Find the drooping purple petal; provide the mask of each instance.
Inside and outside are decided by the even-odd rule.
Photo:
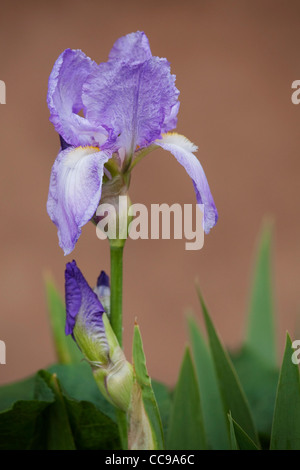
[[[75,260],[70,263],[67,263],[65,273],[65,288],[66,310],[66,326],[65,331],[66,335],[73,334],[75,323],[79,322],[80,328],[84,329],[88,337],[101,341],[105,349],[109,349],[108,348],[105,338],[105,329],[102,317],[104,309],[96,294],[93,291],[88,284],[77,266]]]
[[[143,62],[148,59],[152,56],[148,39],[144,32],[138,31],[137,32],[128,34],[118,39],[111,50],[109,56],[109,60],[117,60],[134,63]]]
[[[96,210],[100,200],[104,165],[110,157],[109,153],[93,147],[80,147],[76,148],[70,147],[65,150],[60,152],[52,168],[47,205],[47,210],[50,217],[58,229],[59,244],[64,251],[65,254],[69,254],[73,249],[81,233],[81,227],[85,225],[92,217]]]
[[[138,146],[143,147],[149,145],[156,139],[161,137],[161,132],[167,116],[171,115],[178,98],[179,93],[175,86],[175,76],[170,74],[170,68],[166,59],[152,57],[144,62],[133,64],[117,61],[112,61],[100,65],[98,69],[89,76],[83,88],[83,101],[87,109],[87,118],[92,122],[99,122],[104,126],[114,130],[114,134],[117,139],[117,148],[124,147],[127,154],[131,154]]]
[[[184,167],[189,176],[192,178],[196,194],[197,204],[204,204],[204,216],[203,220],[205,233],[209,233],[210,229],[215,225],[218,219],[218,214],[209,186],[203,169],[199,161],[193,153],[198,148],[182,135],[172,133],[170,134],[165,134],[162,140],[156,141],[156,144],[172,153],[180,164]]]
[[[47,100],[50,113],[50,121],[53,123],[56,130],[63,138],[66,143],[73,146],[86,145],[100,145],[104,143],[108,136],[109,132],[99,125],[94,123],[91,123],[84,117],[77,114],[82,110],[85,115],[86,110],[82,100],[82,87],[88,76],[92,71],[97,69],[97,64],[88,57],[80,50],[74,50],[66,49],[58,58],[49,77],[48,92]]]

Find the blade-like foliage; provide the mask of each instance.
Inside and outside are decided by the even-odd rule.
[[[207,448],[207,441],[204,428],[199,389],[195,370],[188,347],[185,352],[179,376],[174,395],[167,438],[167,449],[172,450],[195,450]]]
[[[286,344],[280,375],[277,391],[276,401],[272,431],[270,448],[273,450],[300,450],[300,386],[299,369],[298,365],[293,363],[292,358],[293,351],[291,339],[287,333]]]
[[[25,381],[0,388],[0,403],[4,397],[3,404],[9,406],[0,413],[0,449],[69,449],[73,448],[82,449],[115,449],[120,448],[120,444],[114,409],[102,396],[97,387],[89,366],[85,363],[75,365],[58,365],[50,367],[51,373],[42,370],[34,377]],[[7,398],[11,393],[11,400]]]
[[[66,407],[65,399],[62,393],[56,374],[50,374],[46,371],[40,371],[38,375],[47,385],[52,392],[55,399],[53,403],[45,410],[43,419],[46,449],[50,450],[74,450],[76,449],[72,432]],[[35,395],[38,397],[43,398],[43,393],[42,395],[38,389]]]
[[[15,385],[14,391],[14,384],[8,386],[7,390],[13,391],[15,402],[11,401],[7,410],[2,410],[0,414],[0,450],[6,450],[31,449],[36,447],[35,442],[40,435],[42,425],[38,422],[43,413],[54,401],[54,396],[52,392],[42,379],[37,375],[34,379]],[[24,399],[22,399],[21,387],[26,384],[24,392]],[[1,387],[0,400],[2,392],[6,387]]]
[[[253,441],[247,434],[232,417],[230,412],[228,416],[228,417],[230,424],[230,429],[232,449],[235,450],[239,449],[240,450],[260,450],[257,446]]]
[[[255,269],[252,292],[250,302],[250,307],[246,340],[247,347],[255,353],[259,357],[270,367],[276,367],[276,348],[275,333],[274,314],[270,257],[271,259],[271,230],[269,226],[265,226],[260,241]]]
[[[242,388],[236,372],[228,354],[222,345],[219,339],[200,293],[198,289],[199,298],[202,308],[210,344],[210,348],[214,362],[223,401],[223,405],[226,413],[231,412],[233,417],[243,428],[254,442],[258,444],[258,438],[246,396]]]
[[[228,415],[230,431],[230,446],[231,450],[239,450],[239,449],[236,438],[235,433],[234,427],[231,415],[231,413],[228,414]]]
[[[246,346],[237,354],[231,356],[234,367],[237,372],[242,386],[248,400],[256,428],[259,434],[260,440],[263,448],[269,448],[272,424],[275,404],[276,392],[279,374],[279,370],[269,366],[253,351]]]
[[[168,431],[169,419],[172,401],[171,398],[171,393],[167,386],[162,383],[152,379],[152,386],[158,406],[161,419],[163,428],[163,433],[165,437]]]
[[[148,374],[146,365],[146,361],[140,331],[138,325],[135,325],[134,329],[133,348],[133,362],[136,381],[141,391],[142,402],[149,421],[155,449],[164,449],[164,439],[162,425],[159,410],[154,393],[152,388],[151,379]]]
[[[210,351],[194,319],[191,316],[188,321],[189,332],[196,369],[201,399],[203,415],[204,425],[206,431],[209,448],[221,450],[230,448],[230,443],[226,416],[224,410],[215,370]]]

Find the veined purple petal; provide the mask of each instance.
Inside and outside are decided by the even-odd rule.
[[[84,117],[77,115],[82,110],[86,115],[86,110],[82,100],[82,87],[88,76],[92,71],[97,69],[97,64],[88,57],[80,50],[74,50],[66,49],[59,57],[56,62],[50,75],[49,80],[47,101],[50,112],[50,121],[53,123],[56,130],[63,138],[67,144],[74,146],[85,145],[101,145],[107,140],[108,134],[107,130],[97,124],[91,123]]]
[[[144,32],[138,31],[137,32],[128,34],[118,39],[111,50],[109,56],[109,60],[117,60],[134,63],[143,62],[148,59],[152,56],[148,39]]]
[[[180,104],[178,100],[170,109],[169,112],[166,112],[165,117],[165,119],[162,126],[161,133],[163,134],[168,132],[176,128],[177,124],[177,115],[179,110]]]
[[[218,219],[218,214],[209,186],[203,169],[199,161],[193,153],[193,152],[197,151],[197,147],[184,136],[174,133],[165,134],[162,139],[155,142],[156,144],[172,153],[180,164],[184,167],[189,176],[192,178],[196,194],[197,204],[204,204],[204,229],[205,233],[209,233],[210,229],[215,225]]]
[[[93,147],[71,147],[59,153],[52,168],[47,205],[47,210],[50,217],[58,229],[59,244],[64,251],[65,254],[69,254],[73,249],[81,233],[81,227],[87,223],[92,217],[96,210],[100,200],[104,165],[111,156],[108,152],[102,151]]]
[[[81,328],[85,330],[87,336],[96,340],[101,341],[104,348],[108,350],[105,334],[105,329],[102,317],[104,309],[97,296],[90,287],[77,266],[75,260],[66,265],[65,276],[65,288],[66,310],[66,326],[65,331],[66,335],[72,334],[76,323],[79,322]]]
[[[179,92],[175,86],[175,76],[170,74],[170,66],[166,59],[161,59],[157,57],[152,57],[143,62],[134,63],[112,60],[107,63],[101,64],[97,70],[93,70],[83,87],[83,101],[87,110],[87,117],[90,122],[99,122],[103,126],[114,130],[114,135],[117,139],[116,148],[124,147],[128,155],[134,152],[137,146],[144,147],[161,137],[161,130],[170,129],[170,123],[174,124],[177,104]]]

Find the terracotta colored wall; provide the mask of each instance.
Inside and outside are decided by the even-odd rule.
[[[139,29],[148,34],[153,54],[169,58],[181,95],[178,130],[199,145],[198,156],[204,166],[221,217],[217,226],[205,240],[204,249],[198,252],[185,251],[183,241],[128,241],[125,253],[125,346],[129,357],[134,317],[140,322],[151,376],[174,383],[186,340],[184,312],[190,306],[200,314],[193,284],[197,275],[210,310],[226,344],[232,347],[238,346],[242,336],[255,241],[264,215],[271,215],[275,222],[274,266],[281,347],[285,329],[293,330],[300,302],[299,290],[300,258],[299,183],[300,159],[300,108],[291,103],[291,82],[300,78],[300,3],[292,0],[288,2],[259,0],[237,1],[95,1],[53,1],[0,2],[0,77],[7,85],[7,105],[0,105],[0,156],[1,160],[0,209],[1,213],[0,286],[1,292],[0,337],[7,345],[7,364],[0,367],[0,384],[20,378],[55,361],[45,306],[42,278],[43,269],[51,270],[63,292],[64,264],[74,257],[89,281],[93,283],[100,269],[109,269],[108,243],[99,241],[91,224],[86,226],[73,254],[65,258],[57,243],[56,229],[48,218],[45,207],[51,166],[58,150],[57,136],[48,120],[48,111],[45,100],[49,73],[58,55],[67,47],[80,48],[99,62],[105,60],[114,41],[120,36]],[[193,186],[183,170],[169,154],[158,151],[148,156],[134,171],[130,193],[133,201],[147,204],[165,202],[194,203]]]

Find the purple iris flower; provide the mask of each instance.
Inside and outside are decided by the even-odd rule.
[[[110,280],[108,275],[102,270],[97,280],[97,284],[94,290],[94,291],[97,295],[99,300],[103,306],[105,310],[109,317],[110,315]]]
[[[66,326],[65,331],[68,336],[70,333],[88,362],[91,364],[96,382],[103,395],[114,405],[124,411],[128,411],[130,401],[133,382],[133,374],[132,365],[127,361],[123,351],[119,345],[103,306],[97,295],[88,284],[77,266],[75,261],[66,264],[65,278],[66,320]],[[109,278],[103,271],[97,280],[101,283],[97,286],[100,290],[102,286],[109,289]]]
[[[88,338],[89,343],[93,345],[92,350],[95,348],[101,350],[101,355],[108,353],[108,346],[103,318],[104,309],[98,297],[91,288],[86,281],[80,270],[77,266],[74,260],[66,265],[65,276],[65,289],[66,311],[66,324],[65,331],[66,335],[71,334],[81,349],[85,349],[82,343],[82,338],[85,338],[84,343]],[[77,335],[73,333],[76,326]]]
[[[108,61],[98,65],[79,50],[65,50],[58,58],[50,75],[48,93],[48,104],[50,111],[50,119],[61,138],[61,149],[52,168],[47,206],[48,214],[58,229],[59,243],[65,254],[69,254],[73,249],[80,235],[82,227],[93,217],[100,201],[104,178],[112,179],[109,160],[113,160],[120,173],[130,172],[135,161],[155,148],[161,147],[173,154],[192,179],[196,193],[197,203],[204,205],[204,229],[207,234],[216,223],[218,215],[203,168],[194,153],[198,148],[183,136],[169,132],[176,127],[179,104],[178,98],[179,92],[175,85],[175,76],[171,74],[167,59],[152,56],[146,34],[138,31],[117,40],[110,53]]]

